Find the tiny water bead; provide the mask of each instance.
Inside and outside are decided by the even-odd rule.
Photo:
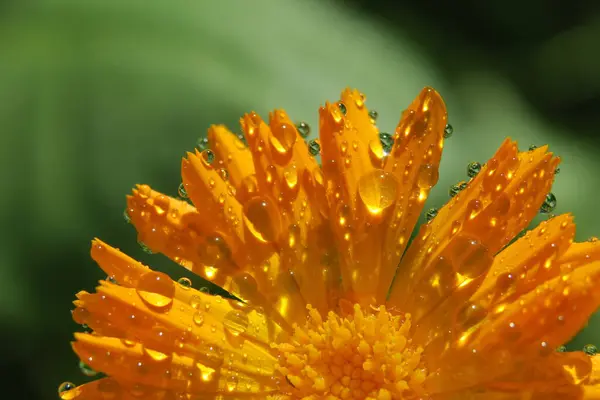
[[[77,398],[80,394],[81,390],[77,388],[75,384],[71,382],[64,382],[59,385],[58,389],[58,393],[59,397],[63,400],[71,400]]]
[[[378,117],[378,112],[375,110],[370,110],[368,113],[369,118],[374,121],[376,121]]]
[[[554,172],[555,175],[558,175],[559,174],[561,170],[560,167],[557,167]]]
[[[343,115],[346,115],[347,111],[346,105],[342,102],[338,102],[337,104],[340,111]]]
[[[482,166],[479,162],[470,162],[467,167],[467,175],[471,178],[475,177],[481,170]]]
[[[381,145],[382,145],[384,152],[389,154],[391,151],[394,144],[394,139],[392,135],[388,133],[384,132],[381,132],[379,136],[380,136]]]
[[[82,373],[86,376],[91,377],[96,375],[99,374],[88,365],[82,361],[80,361],[79,364],[79,368]]]
[[[201,150],[199,151],[203,151],[207,149],[209,145],[209,141],[207,137],[202,137],[197,140],[197,147]]]
[[[538,147],[539,146],[533,144],[531,145],[530,145],[528,149],[529,151],[533,151],[537,149]]]
[[[426,220],[429,222],[434,219],[437,215],[438,213],[438,209],[434,208],[430,208],[426,213]]]
[[[598,352],[598,350],[596,346],[592,344],[586,344],[583,348],[583,352],[590,356],[593,356],[597,354]]]
[[[463,190],[467,187],[467,183],[463,181],[453,185],[449,188],[449,196],[452,197],[456,196],[459,192]]]
[[[143,251],[148,254],[154,254],[154,251],[143,242],[140,240],[136,241],[142,250]]]
[[[166,311],[171,307],[175,293],[175,287],[174,283],[169,276],[163,273],[155,271],[149,271],[141,276],[136,291],[140,298],[150,307],[158,311]]]
[[[178,279],[177,283],[183,287],[183,288],[188,289],[192,287],[192,283],[190,279],[186,277],[182,277]]]
[[[444,138],[450,138],[452,135],[454,131],[453,125],[447,124],[444,129],[444,135],[443,133]]]
[[[543,213],[549,214],[550,213],[556,208],[557,204],[557,200],[555,196],[552,192],[551,192],[546,195],[546,197],[540,209],[540,212]]]
[[[118,284],[118,283],[115,277],[111,275],[110,275],[105,278],[106,281],[112,284]]]
[[[310,134],[311,130],[309,124],[303,121],[300,121],[296,126],[297,129],[302,138],[307,138]]]
[[[128,213],[128,211],[126,208],[123,213],[123,216],[126,223],[131,223],[131,219]]]
[[[185,186],[183,182],[179,185],[178,189],[178,193],[179,197],[183,199],[187,199],[188,198],[188,194],[185,188]]]
[[[317,140],[310,140],[308,144],[309,151],[311,155],[316,156],[320,153],[320,145]]]
[[[209,165],[212,164],[215,158],[215,155],[213,151],[209,149],[205,149],[205,150],[201,152],[201,156],[203,161],[207,164]]]
[[[556,350],[558,352],[566,352],[567,350],[566,346],[564,345],[559,346]]]

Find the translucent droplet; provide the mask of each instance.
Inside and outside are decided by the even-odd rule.
[[[598,352],[598,350],[596,346],[592,344],[585,344],[583,348],[583,352],[590,356],[593,356],[597,354]]]
[[[234,336],[238,336],[244,333],[247,329],[249,324],[249,320],[246,314],[240,311],[230,311],[224,316],[223,324],[226,330],[227,331]]]
[[[538,148],[538,146],[533,144],[529,146],[529,151],[533,151]]]
[[[297,124],[296,127],[301,137],[305,138],[309,136],[310,134],[310,127],[306,122],[302,121]]]
[[[201,152],[201,157],[204,163],[208,165],[212,164],[215,158],[215,155],[213,151],[209,149],[206,149]]]
[[[256,295],[258,291],[258,286],[256,281],[254,277],[249,274],[244,272],[233,277],[232,282],[232,291],[236,294],[243,298],[250,298]]]
[[[293,125],[290,125],[286,123],[282,123],[272,128],[272,135],[269,137],[272,148],[277,152],[281,154],[288,154],[292,149],[296,141],[297,137],[296,130]]]
[[[64,382],[59,385],[58,389],[58,393],[59,397],[63,400],[71,400],[77,398],[81,393],[81,389],[76,387],[76,385],[70,382]]]
[[[426,214],[426,220],[429,222],[434,219],[437,214],[438,214],[438,210],[436,208],[432,208],[428,210]]]
[[[343,115],[346,115],[347,111],[346,105],[342,102],[338,102],[337,104],[340,111]]]
[[[567,350],[566,346],[564,345],[559,346],[556,350],[558,352],[566,352]]]
[[[125,209],[123,213],[123,216],[126,223],[131,223],[131,219],[130,217],[127,209]]]
[[[310,140],[308,144],[308,148],[311,155],[316,156],[320,153],[320,145],[317,140]]]
[[[450,197],[452,197],[456,196],[459,192],[463,190],[467,187],[467,183],[463,181],[453,185],[449,188],[449,193]]]
[[[86,376],[92,377],[93,376],[97,375],[97,372],[94,370],[88,365],[82,361],[80,361],[79,364],[79,368],[82,373]]]
[[[557,204],[557,200],[555,196],[552,192],[551,192],[547,194],[543,204],[542,205],[540,209],[541,214],[542,213],[550,213],[555,209]]]
[[[451,260],[453,265],[457,266],[459,273],[466,278],[473,279],[477,277],[488,270],[493,261],[493,256],[485,245],[475,238],[460,234],[453,241],[452,257]]]
[[[183,182],[179,185],[178,189],[178,193],[179,197],[183,199],[187,199],[188,198],[188,194],[185,188],[185,186]]]
[[[193,316],[193,321],[197,326],[201,326],[204,322],[204,315],[202,311],[196,311]]]
[[[189,278],[185,277],[180,277],[182,278],[179,278],[177,282],[178,282],[180,286],[184,289],[188,289],[191,288],[192,284],[191,280]]]
[[[383,147],[384,152],[389,154],[391,151],[393,147],[394,143],[394,139],[392,135],[388,133],[382,131],[379,135],[382,147]]]
[[[225,262],[230,258],[231,254],[229,247],[222,236],[216,232],[214,234],[206,237],[204,243],[198,246],[197,253],[201,264],[206,267],[220,268],[224,262]]]
[[[368,114],[369,118],[373,120],[374,121],[376,121],[378,117],[378,112],[375,110],[370,110]]]
[[[555,171],[554,172],[555,175],[558,175],[560,172],[561,171],[559,167],[556,167]]]
[[[210,289],[207,287],[201,287],[200,286],[199,291],[206,294],[210,294]]]
[[[155,271],[149,271],[142,275],[137,286],[136,291],[141,299],[150,307],[158,311],[164,312],[172,306],[175,293],[175,286],[173,281],[166,274]]]
[[[262,196],[258,196],[251,199],[244,204],[244,212],[243,217],[245,225],[252,235],[261,242],[266,243],[275,242],[278,238],[281,230],[281,226],[280,216],[276,206],[271,201]]]
[[[437,182],[439,178],[439,172],[437,168],[433,165],[429,164],[425,164],[420,166],[418,175],[417,180],[417,186],[421,189],[431,189]]]
[[[141,248],[142,250],[143,251],[148,254],[154,254],[154,251],[143,242],[140,240],[136,241]]]
[[[195,309],[198,309],[201,303],[201,299],[200,296],[196,295],[193,295],[190,299],[190,306]]]
[[[360,177],[358,184],[358,194],[363,203],[371,215],[379,215],[387,208],[395,204],[398,191],[398,182],[395,176],[382,170],[376,169]]]
[[[200,150],[201,151],[208,149],[209,143],[208,138],[206,137],[202,137],[197,140],[197,146]]]
[[[454,130],[452,126],[453,125],[447,124],[444,129],[444,135],[443,133],[444,138],[450,138],[452,135]]]
[[[220,169],[219,171],[219,175],[223,181],[227,181],[229,177],[229,174],[227,170],[225,169]]]
[[[110,284],[116,284],[114,285],[118,284],[118,283],[115,277],[111,275],[109,276],[107,276],[105,280],[108,282],[112,283]]]
[[[472,162],[468,164],[467,169],[467,175],[472,178],[476,176],[481,170],[482,166],[479,162]]]

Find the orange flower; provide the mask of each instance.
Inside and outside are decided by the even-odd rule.
[[[584,352],[555,352],[581,328],[600,304],[600,242],[573,243],[575,226],[569,214],[551,218],[507,246],[525,228],[542,207],[551,208],[549,192],[559,160],[543,147],[519,153],[515,142],[507,139],[486,165],[471,165],[469,182],[453,188],[455,196],[423,225],[409,247],[410,237],[431,187],[436,184],[447,122],[446,107],[437,92],[426,87],[403,114],[394,135],[380,134],[360,92],[345,89],[338,103],[328,103],[320,109],[320,140],[305,144],[308,125],[295,126],[282,109],[271,113],[268,125],[252,112],[240,120],[248,146],[222,126],[211,126],[208,135],[211,148],[187,154],[182,163],[182,192],[196,205],[161,194],[142,184],[128,198],[127,213],[138,231],[140,242],[230,292],[235,298],[219,297],[191,287],[188,278],[174,282],[97,239],[92,242],[91,256],[111,278],[101,282],[95,293],[79,292],[73,319],[92,328],[93,333],[77,333],[73,348],[83,362],[109,376],[78,387],[64,383],[59,390],[62,399],[504,399],[600,399],[600,361]],[[320,151],[322,168],[312,155]]]

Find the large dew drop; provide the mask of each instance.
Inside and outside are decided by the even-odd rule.
[[[272,128],[272,134],[269,139],[270,139],[270,143],[273,150],[282,155],[287,154],[292,150],[297,138],[296,128],[292,125],[284,123],[279,125]]]
[[[244,214],[243,218],[245,225],[248,230],[259,242],[266,243],[271,243],[277,240],[281,231],[281,223],[277,208],[268,198],[258,196],[251,199],[244,204]]]
[[[398,191],[398,182],[395,176],[382,170],[377,169],[360,177],[358,184],[358,193],[360,198],[370,214],[373,216],[378,216],[385,210],[395,204]]]
[[[71,400],[77,398],[81,393],[81,389],[76,387],[76,385],[70,382],[63,382],[63,383],[59,385],[58,391],[59,397],[63,400]]]
[[[206,237],[204,243],[198,246],[198,250],[197,251],[200,261],[204,267],[219,268],[230,258],[231,253],[229,248],[223,237],[218,233],[214,233],[213,235]]]
[[[136,290],[140,298],[150,307],[158,311],[167,311],[172,305],[175,292],[175,286],[173,281],[166,274],[155,271],[146,272],[140,279]]]

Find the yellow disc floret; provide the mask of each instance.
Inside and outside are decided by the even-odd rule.
[[[421,359],[422,348],[413,346],[409,337],[411,323],[410,314],[393,315],[382,306],[366,311],[358,305],[354,305],[353,313],[342,317],[330,311],[325,321],[316,309],[308,306],[309,316],[305,326],[295,326],[294,333],[289,342],[271,345],[280,352],[279,363],[277,368],[285,377],[290,386],[289,395],[291,399],[367,399],[371,400],[408,399],[416,397],[422,392],[421,385],[427,375]]]

